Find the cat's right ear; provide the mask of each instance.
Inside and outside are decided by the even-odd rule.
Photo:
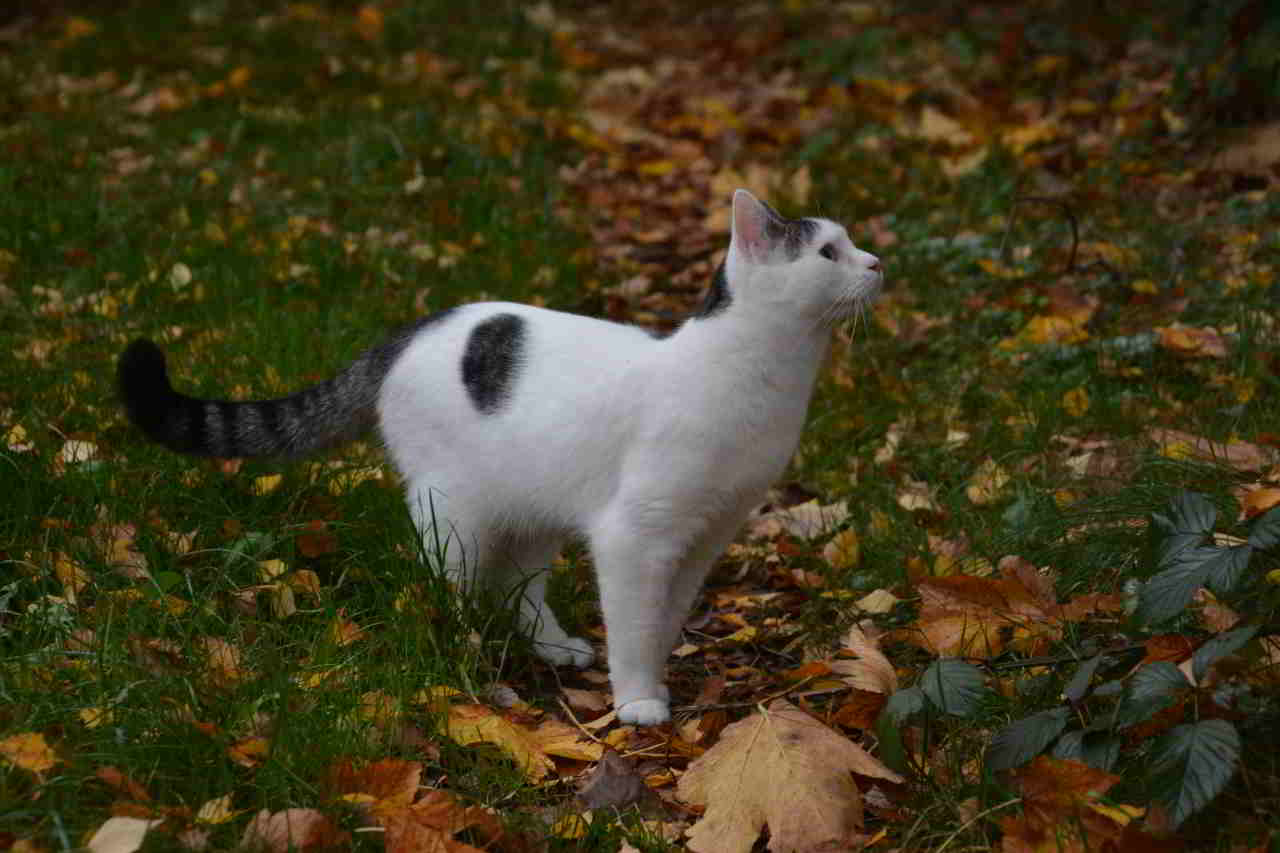
[[[772,217],[771,210],[745,189],[737,189],[733,195],[732,206],[732,225],[730,246],[746,259],[755,262],[761,262],[768,256],[771,247],[767,227]]]

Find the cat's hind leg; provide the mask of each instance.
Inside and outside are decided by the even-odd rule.
[[[543,540],[529,540],[510,543],[503,558],[504,595],[519,597],[519,615],[522,628],[533,641],[535,653],[552,666],[588,667],[595,659],[594,649],[587,640],[569,635],[559,623],[554,613],[546,601],[546,587],[549,576],[549,568],[560,551],[561,541],[552,538]]]

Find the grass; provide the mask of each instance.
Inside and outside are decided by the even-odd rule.
[[[359,827],[356,811],[332,797],[333,767],[395,755],[425,762],[429,783],[498,810],[511,829],[579,850],[670,846],[633,814],[599,817],[581,838],[557,838],[547,824],[571,809],[569,781],[533,786],[499,751],[442,737],[439,709],[422,690],[445,686],[487,703],[498,685],[552,710],[559,677],[535,661],[499,607],[456,602],[416,548],[397,485],[368,441],[302,464],[200,464],[147,445],[124,420],[111,390],[114,357],[139,334],[162,339],[182,386],[203,395],[271,396],[327,376],[387,331],[429,310],[492,297],[623,316],[608,286],[644,272],[660,294],[677,269],[636,266],[585,236],[590,218],[632,215],[590,208],[564,172],[583,158],[571,132],[582,91],[612,58],[581,57],[510,2],[462,12],[452,4],[255,4],[216,0],[37,18],[0,56],[0,146],[0,469],[8,510],[0,515],[0,737],[39,731],[55,746],[57,763],[41,774],[0,767],[0,842],[31,839],[43,849],[74,849],[128,798],[103,781],[112,767],[139,783],[182,826],[206,803],[230,794],[234,817],[204,825],[214,849],[235,845],[254,811],[324,805],[345,829]],[[945,34],[929,15],[883,20],[848,39],[802,39],[831,14],[799,3],[777,13],[783,35],[760,62],[797,69],[802,87],[856,86],[860,75],[910,82],[916,88],[892,108],[863,94],[827,127],[786,150],[741,153],[815,174],[809,208],[849,223],[857,242],[884,257],[893,287],[876,320],[839,341],[788,482],[825,503],[847,498],[862,559],[835,569],[810,544],[791,542],[780,563],[745,574],[747,587],[784,595],[742,617],[764,629],[758,642],[725,648],[714,612],[701,655],[672,663],[677,702],[689,702],[709,673],[749,670],[726,698],[749,703],[786,687],[784,672],[823,654],[852,615],[848,596],[886,587],[907,598],[924,575],[1015,554],[1056,570],[1060,595],[1116,591],[1155,572],[1148,533],[1131,527],[1187,488],[1207,492],[1222,510],[1221,530],[1238,532],[1240,488],[1276,475],[1204,463],[1149,441],[1151,426],[1274,446],[1280,376],[1274,351],[1276,203],[1246,180],[1206,171],[1204,143],[1162,131],[1159,110],[1105,104],[1106,83],[1065,47],[1070,77],[1034,76],[1006,83],[1021,97],[1051,97],[1060,84],[1138,127],[1088,155],[1062,139],[1017,153],[999,143],[973,172],[950,178],[938,167],[948,144],[920,136],[899,117],[951,96],[926,84],[930,68],[965,67],[1000,44],[977,18],[971,32]],[[930,764],[907,797],[915,820],[887,820],[902,847],[996,844],[1010,787],[973,763],[998,727],[1056,703],[1070,669],[993,674],[1000,687],[972,718],[913,727]],[[1273,811],[1274,761],[1251,747],[1246,772],[1186,831],[1203,849],[1258,834],[1248,815]],[[585,629],[598,623],[580,554],[556,577],[562,608]],[[1080,653],[1112,632],[1141,643],[1158,633],[1121,619],[1074,626],[1054,653]],[[1158,329],[1176,323],[1223,332],[1224,357],[1201,357],[1164,344]],[[1056,342],[1028,334],[1039,318],[1096,298],[1085,332]],[[1146,802],[1141,746],[1128,756],[1114,802]],[[1238,604],[1263,623],[1276,609],[1275,585],[1255,583]],[[988,500],[973,500],[974,475],[990,460],[1007,478]],[[896,642],[890,655],[910,682],[932,656]],[[1263,700],[1244,730],[1260,744],[1276,710]],[[1190,617],[1161,629],[1200,640],[1206,632]],[[880,618],[887,628],[912,629],[909,605]],[[910,483],[928,491],[929,505],[903,505]],[[822,582],[796,585],[790,569],[811,570]],[[669,752],[649,770],[682,766]],[[148,849],[177,843],[156,832]]]

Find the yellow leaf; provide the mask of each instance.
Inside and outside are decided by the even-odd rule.
[[[479,743],[487,743],[497,746],[517,763],[531,781],[536,782],[544,778],[552,771],[554,766],[551,761],[538,747],[536,741],[529,730],[512,722],[489,708],[476,704],[462,704],[449,707],[446,719],[446,732],[451,739],[463,746]]]
[[[868,594],[855,602],[859,609],[866,613],[876,615],[890,612],[901,600],[886,589],[878,589]]]
[[[93,729],[105,724],[110,724],[114,718],[110,708],[101,706],[89,706],[82,709],[78,712],[78,716],[86,728]]]
[[[227,79],[228,84],[233,88],[240,89],[247,85],[252,76],[252,72],[250,68],[246,66],[239,66],[230,73]]]
[[[584,838],[587,833],[592,822],[592,816],[589,812],[585,814],[569,814],[559,819],[552,825],[551,832],[554,836],[564,839],[573,840]]]
[[[1090,405],[1090,399],[1087,390],[1081,386],[1064,393],[1062,400],[1062,404],[1065,411],[1073,417],[1081,417],[1088,412]]]
[[[258,572],[260,580],[264,582],[269,582],[275,579],[284,573],[287,569],[285,562],[281,559],[275,559],[265,560],[258,563],[259,572]]]
[[[849,569],[857,566],[860,559],[860,542],[857,533],[851,529],[846,529],[831,539],[823,549],[823,556],[830,566],[836,569]]]
[[[971,502],[978,505],[988,504],[998,499],[1001,495],[1009,480],[1009,474],[993,459],[988,457],[980,465],[971,478],[966,490],[966,494]]]
[[[207,801],[200,807],[194,819],[199,823],[217,824],[225,823],[233,819],[237,813],[232,807],[232,794],[228,794]]]
[[[58,762],[58,758],[40,733],[27,732],[13,735],[0,741],[0,757],[12,764],[33,773],[41,774],[53,768]]]
[[[578,729],[557,720],[548,719],[531,732],[532,743],[546,755],[581,761],[598,761],[603,753],[603,746],[599,743],[586,739]]]
[[[705,812],[688,833],[688,848],[698,853],[749,853],[767,825],[772,850],[843,849],[863,826],[862,796],[850,772],[900,783],[903,779],[860,747],[786,701],[778,699],[766,709],[725,728],[715,746],[691,763],[678,784],[679,797],[690,804],[705,806]]]

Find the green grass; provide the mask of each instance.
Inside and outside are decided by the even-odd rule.
[[[569,784],[532,785],[495,749],[454,745],[419,691],[446,685],[484,702],[499,683],[552,710],[558,676],[535,661],[500,606],[455,601],[418,549],[393,475],[347,487],[341,474],[379,464],[370,441],[297,465],[255,461],[229,471],[148,445],[125,421],[112,391],[115,356],[139,334],[162,340],[180,386],[202,395],[269,396],[316,381],[421,312],[491,297],[604,314],[602,287],[636,271],[607,262],[577,226],[591,217],[560,172],[583,156],[562,132],[595,69],[566,69],[550,38],[510,2],[468,12],[434,0],[384,7],[380,32],[362,34],[355,4],[266,4],[215,0],[84,12],[90,32],[67,17],[42,18],[0,57],[0,486],[0,738],[40,731],[59,758],[44,776],[0,765],[0,842],[31,838],[45,850],[80,847],[121,798],[95,776],[114,767],[144,786],[181,826],[206,802],[230,793],[237,817],[209,828],[214,850],[235,845],[256,810],[322,806],[348,830],[360,820],[327,786],[336,763],[394,757],[424,761],[424,781],[497,809],[512,830],[548,838],[547,819],[571,810]],[[815,175],[809,209],[849,223],[857,243],[883,256],[892,286],[881,315],[838,343],[788,480],[825,502],[846,499],[863,546],[860,563],[837,570],[801,542],[776,571],[754,568],[746,582],[785,594],[746,616],[764,629],[758,642],[671,663],[677,704],[690,702],[707,674],[738,665],[757,674],[729,688],[725,701],[749,703],[786,687],[784,671],[824,654],[852,616],[846,593],[888,588],[909,599],[920,575],[939,568],[938,541],[964,542],[969,556],[993,563],[1011,553],[1056,570],[1060,596],[1116,591],[1155,572],[1148,532],[1133,527],[1186,488],[1208,493],[1221,509],[1220,531],[1242,533],[1234,489],[1261,475],[1163,455],[1145,436],[1154,426],[1275,446],[1280,369],[1275,354],[1276,202],[1203,170],[1204,149],[1161,132],[1157,111],[1101,153],[1014,154],[998,145],[973,174],[949,179],[938,169],[940,147],[905,133],[882,103],[857,100],[803,146],[768,155]],[[912,729],[932,761],[903,797],[913,818],[888,823],[903,848],[996,844],[1011,788],[973,761],[1000,726],[1056,704],[1071,668],[994,671],[1004,690],[964,720],[928,720]],[[849,39],[812,40],[829,13],[798,2],[777,13],[788,29],[763,62],[797,68],[799,86],[845,85],[861,74],[920,86],[896,111],[950,102],[923,82],[936,64],[962,66],[997,49],[989,31],[943,33],[931,17],[881,21]],[[1243,839],[1274,802],[1274,752],[1250,747],[1247,770],[1186,832],[1205,850],[1227,825]],[[1121,618],[1078,624],[1049,654],[1074,655],[1113,635],[1138,643],[1165,629],[1199,640],[1207,634],[1191,617],[1154,630]],[[1016,337],[1064,295],[1099,301],[1084,338],[1059,346]],[[585,838],[553,840],[560,849],[665,849],[654,829],[631,814],[598,817]],[[1226,358],[1188,358],[1160,345],[1154,329],[1176,321],[1225,331]],[[584,629],[598,623],[582,558],[555,579],[563,611]],[[1146,803],[1143,744],[1128,751],[1112,802]],[[1074,475],[1064,438],[1110,441],[1102,474]],[[995,500],[977,503],[967,494],[974,472],[990,458],[1009,475]],[[1235,602],[1257,621],[1274,620],[1278,587],[1258,581]],[[909,684],[933,659],[916,647],[890,641],[890,655]],[[1099,72],[1072,54],[1076,95],[1105,103]],[[124,539],[146,560],[148,579],[132,576],[108,550]],[[1241,729],[1260,745],[1277,710],[1262,700]],[[910,480],[932,489],[934,507],[909,511],[898,500]],[[1034,76],[1007,83],[1022,97],[1054,94],[1053,80]],[[915,611],[905,604],[879,621],[910,631]],[[817,572],[826,588],[795,587],[791,568]],[[1072,185],[1054,204],[1017,200],[1053,192],[1053,178]],[[270,741],[270,754],[235,758],[258,735]],[[74,441],[92,442],[87,460],[66,461]],[[332,630],[345,621],[364,632],[346,644]],[[1178,208],[1172,187],[1194,188],[1194,204]],[[383,703],[404,713],[385,726],[374,711]],[[220,672],[219,642],[240,656]],[[891,428],[902,436],[890,459],[882,453]],[[173,846],[172,836],[154,832],[146,848]],[[278,612],[287,581],[297,612]]]

